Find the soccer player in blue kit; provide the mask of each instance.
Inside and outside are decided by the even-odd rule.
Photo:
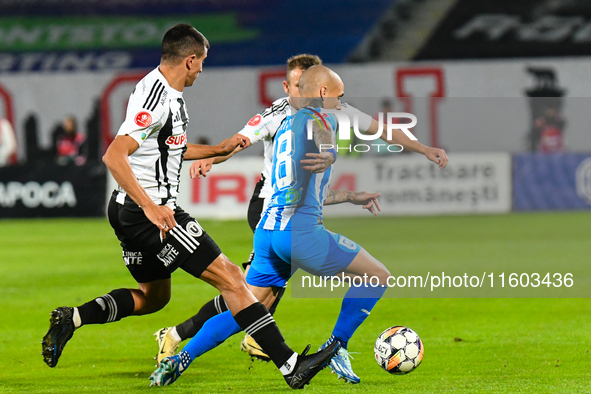
[[[339,76],[327,67],[316,65],[305,71],[299,81],[301,97],[297,106],[300,110],[293,116],[289,116],[277,132],[274,145],[273,168],[272,174],[273,196],[257,227],[254,240],[255,256],[247,276],[246,281],[254,295],[265,305],[271,305],[275,299],[273,288],[284,287],[294,271],[300,268],[317,275],[328,276],[344,273],[351,275],[377,277],[378,284],[350,288],[344,298],[339,316],[332,335],[321,348],[327,347],[336,342],[342,346],[334,360],[339,359],[338,365],[342,365],[349,382],[357,383],[361,380],[353,373],[348,359],[347,344],[354,332],[363,322],[385,291],[389,271],[377,260],[357,244],[343,236],[327,231],[323,224],[322,206],[345,202],[362,205],[373,213],[379,208],[376,194],[329,190],[332,165],[324,171],[311,172],[302,168],[301,161],[309,164],[334,161],[336,154],[335,150],[322,151],[321,147],[335,146],[335,132],[337,124],[335,116],[323,109],[339,109],[344,86]],[[230,336],[241,330],[230,314],[225,312],[209,319],[197,334],[178,355],[162,359],[161,366],[153,373],[157,375],[169,375],[166,365],[184,360],[192,362],[195,358],[218,345]],[[313,139],[308,139],[306,126],[309,119],[313,119]],[[314,159],[307,158],[306,154],[320,152]]]
[[[249,140],[250,144],[262,141],[264,145],[264,166],[261,173],[262,177],[255,187],[248,209],[248,223],[254,232],[261,217],[273,194],[271,174],[273,163],[273,144],[277,132],[288,116],[296,113],[297,109],[292,106],[292,101],[300,97],[299,86],[299,79],[302,73],[313,65],[322,64],[321,59],[314,55],[301,54],[288,58],[287,63],[287,72],[283,87],[288,96],[278,99],[268,108],[253,117],[237,135]],[[180,342],[194,336],[208,319],[227,310],[224,298],[219,294],[203,306],[197,314],[177,326],[161,328],[155,335],[159,346],[157,357],[158,363],[166,357],[176,354]],[[441,169],[445,167],[448,160],[444,150],[423,145],[411,139],[401,130],[392,130],[392,136],[387,135],[385,126],[380,138],[390,144],[396,143],[402,145],[406,151],[421,153],[429,160],[435,162]],[[380,128],[380,124],[374,118],[341,101],[339,113],[343,113],[350,119],[358,118],[359,130],[363,133],[376,134]],[[335,357],[329,365],[338,378],[355,384],[359,380],[350,367],[348,358]],[[227,160],[230,156],[221,158],[198,160],[192,164],[190,171],[192,177],[204,176],[211,168],[213,164]],[[241,349],[252,357],[267,361],[270,359],[247,333],[241,343]],[[365,201],[371,196],[367,193],[355,193],[331,191],[326,201],[329,205],[340,199],[349,198],[354,201]],[[325,170],[332,162],[320,163],[307,157],[308,166],[302,166],[303,169],[314,170]],[[285,289],[273,287],[274,302],[268,311],[273,314]],[[252,253],[248,262],[243,264],[247,270],[255,254]],[[311,152],[307,156],[315,156]]]

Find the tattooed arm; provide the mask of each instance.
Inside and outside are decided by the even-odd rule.
[[[313,135],[314,141],[317,147],[322,150],[326,150],[330,147],[334,148],[336,145],[336,133],[332,128],[331,124],[327,122],[318,124],[317,122],[312,122],[313,128]]]
[[[378,193],[356,192],[341,190],[329,190],[327,197],[325,200],[324,205],[331,205],[345,202],[349,202],[355,205],[363,205],[363,209],[367,209],[375,216],[381,209],[377,198],[382,194]]]
[[[311,171],[314,173],[319,173],[323,172],[335,162],[336,158],[332,152],[327,152],[329,148],[335,149],[336,145],[336,135],[329,123],[325,123],[328,128],[323,126],[317,125],[319,124],[313,121],[313,136],[315,144],[319,149],[321,153],[305,153],[308,158],[300,161],[303,169]]]

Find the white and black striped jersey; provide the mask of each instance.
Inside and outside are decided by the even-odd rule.
[[[289,97],[284,97],[273,102],[271,106],[253,117],[250,120],[239,133],[249,138],[251,145],[262,140],[264,144],[264,166],[262,173],[265,179],[264,183],[259,195],[260,198],[266,198],[272,196],[273,192],[273,188],[271,182],[271,177],[273,162],[273,141],[278,130],[286,117],[297,112],[290,104]],[[372,117],[360,111],[356,108],[346,103],[341,103],[341,111],[345,112],[353,120],[352,115],[357,115],[359,120],[359,127],[360,131],[368,131],[372,120]]]
[[[180,174],[183,157],[186,150],[187,137],[186,132],[189,120],[186,107],[181,92],[171,88],[157,67],[144,77],[136,86],[129,99],[125,120],[116,135],[128,135],[138,142],[139,148],[129,156],[130,165],[136,177],[151,199],[158,204],[164,203],[174,209],[179,191]],[[120,187],[118,202],[125,193]]]
[[[239,133],[249,138],[251,145],[259,141],[263,141],[264,147],[264,166],[262,173],[265,179],[264,183],[259,195],[260,198],[270,197],[273,192],[271,184],[271,176],[273,152],[273,141],[277,131],[287,116],[292,113],[292,107],[289,101],[289,97],[285,97],[277,100],[268,108],[251,118],[249,121]]]

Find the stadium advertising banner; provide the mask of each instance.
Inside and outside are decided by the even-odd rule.
[[[591,209],[591,154],[525,154],[515,156],[513,160],[513,169],[514,210],[520,211],[533,210],[548,210]]]
[[[106,179],[105,169],[103,163],[80,165],[61,166],[50,164],[17,166],[0,168],[0,218],[62,217],[101,217],[105,215],[104,202]]]
[[[206,177],[190,179],[188,171],[191,163],[187,162],[183,167],[181,179],[181,193],[179,197],[179,205],[196,218],[246,218],[249,202],[256,184],[261,177],[263,162],[260,158],[246,158],[236,157],[222,164],[216,165]]]
[[[149,68],[158,63],[160,59],[161,43],[164,33],[180,20],[211,32],[207,35],[212,43],[239,43],[251,40],[259,34],[256,30],[240,27],[237,22],[236,15],[231,13],[221,13],[216,15],[152,16],[116,16],[102,17],[98,16],[42,17],[20,17],[0,18],[0,68],[0,72],[62,71],[117,70],[135,68]]]
[[[591,120],[590,99],[586,97],[591,90],[591,79],[587,78],[590,58],[560,60],[519,60],[484,62],[442,62],[434,64],[416,64],[342,65],[335,68],[346,85],[346,101],[369,115],[383,110],[383,101],[389,101],[393,111],[414,113],[419,121],[412,131],[423,144],[444,147],[448,152],[502,152],[521,153],[528,151],[553,148],[542,140],[552,140],[554,133],[560,138],[555,147],[564,151],[591,152],[591,133],[585,132]],[[111,71],[70,73],[40,73],[0,74],[0,115],[11,121],[17,134],[19,161],[26,160],[25,135],[27,124],[36,133],[40,147],[46,150],[51,143],[51,132],[67,115],[73,115],[85,133],[84,123],[92,118],[98,106],[100,113],[100,127],[105,143],[109,143],[123,122],[128,98],[135,85],[149,70],[122,73]],[[239,131],[254,115],[270,106],[274,100],[285,95],[281,84],[285,76],[283,67],[222,69],[206,67],[194,85],[183,92],[190,120],[188,134],[189,143],[205,136],[210,143],[217,143]],[[544,130],[536,125],[546,112],[545,107],[550,108],[555,126]],[[243,153],[247,155],[260,152],[256,146]]]
[[[383,215],[463,214],[468,213],[503,213],[511,211],[511,155],[504,153],[476,154],[452,154],[447,169],[441,170],[422,156],[391,153],[396,157],[380,158],[339,158],[335,164],[331,188],[344,190],[376,192],[383,193],[379,199]],[[190,179],[189,172],[190,162],[185,163],[182,170],[179,204],[184,210],[198,218],[219,218],[234,219],[245,218],[252,193],[263,166],[263,159],[251,157],[243,158],[238,155],[227,162],[214,166],[205,178]],[[326,217],[353,216],[368,215],[367,211],[349,204],[340,204],[326,207],[324,213]],[[107,195],[115,188],[115,181],[110,177]]]
[[[525,0],[516,1],[508,0],[458,0],[415,57],[416,60],[435,59],[499,58],[555,56],[576,56],[589,53],[591,49],[591,9],[587,0],[557,1]]]
[[[391,4],[391,0],[367,0],[363,2],[349,2],[346,7],[334,7],[330,3],[309,1],[307,6],[300,2],[270,2],[262,0],[188,1],[160,1],[142,0],[88,1],[68,0],[60,1],[29,0],[0,2],[0,72],[24,73],[53,71],[124,70],[150,68],[159,63],[162,36],[169,28],[179,23],[188,23],[198,28],[207,38],[216,56],[208,57],[207,64],[219,66],[236,66],[283,63],[288,57],[298,53],[316,53],[328,62],[340,63],[346,60],[370,29],[372,25]],[[275,15],[290,15],[298,24],[281,23]],[[347,36],[340,33],[343,25],[348,27]],[[315,9],[315,13],[306,12],[311,7]],[[314,34],[321,29],[325,32],[321,35]]]
[[[365,158],[343,160],[339,158],[335,165],[332,188],[359,191],[378,192],[382,194],[379,199],[383,214],[389,215],[457,214],[464,213],[502,213],[511,211],[511,156],[506,153],[466,154],[450,154],[448,166],[442,170],[419,154],[398,154],[385,158]],[[339,216],[366,215],[365,210],[352,208],[349,204],[334,205],[325,208],[326,216]]]

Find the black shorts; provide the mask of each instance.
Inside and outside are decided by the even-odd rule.
[[[256,185],[252,196],[249,204],[247,216],[248,222],[253,232],[254,232],[259,221],[261,216],[264,204],[264,198],[260,198],[260,192],[263,186],[265,178],[263,176],[262,179],[258,181]]]
[[[124,204],[119,204],[115,199],[118,192],[114,192],[110,200],[108,208],[108,217],[123,250],[123,259],[131,274],[138,283],[146,283],[162,279],[169,279],[172,273],[178,266],[172,265],[167,267],[158,256],[164,249],[171,238],[169,234],[166,239],[161,240],[160,230],[146,217],[142,209],[126,195]],[[191,253],[183,251],[185,260],[180,264],[180,268],[198,278],[208,266],[221,254],[221,250],[213,240],[189,214],[177,206],[174,217],[178,225],[195,235],[195,244],[200,245]],[[197,233],[194,229],[198,229]]]
[[[262,177],[257,183],[250,201],[247,213],[247,217],[249,225],[254,233],[254,232],[262,214],[265,198],[260,197],[260,193],[263,186],[265,179],[263,175]],[[254,257],[254,249],[249,258],[248,262],[241,264],[245,270],[251,263]]]

